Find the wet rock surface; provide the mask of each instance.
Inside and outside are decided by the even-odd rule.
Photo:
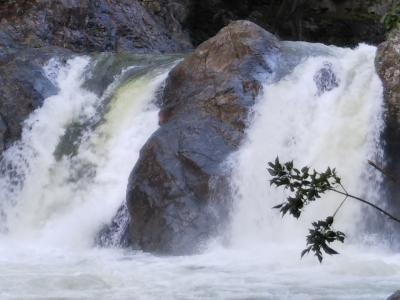
[[[383,43],[378,47],[378,51],[376,59],[376,67],[384,86],[385,92],[385,98],[388,108],[388,122],[395,124],[400,124],[400,70],[400,30],[392,32],[387,41]]]
[[[327,0],[323,1],[285,0],[280,1],[266,0],[246,0],[242,1],[214,0],[197,1],[193,0],[97,0],[21,0],[17,1],[7,1],[0,5],[0,43],[9,43],[10,38],[19,44],[31,47],[42,47],[46,45],[54,45],[80,52],[91,51],[130,50],[138,53],[159,52],[179,52],[187,50],[216,34],[219,30],[233,20],[246,19],[252,21],[284,39],[295,40],[303,40],[343,46],[353,46],[361,42],[377,44],[384,40],[384,30],[381,18],[391,8],[392,0],[363,0],[343,1]]]
[[[400,30],[394,30],[388,37],[387,41],[379,45],[376,58],[376,69],[382,81],[384,89],[384,94],[385,116],[384,114],[385,127],[382,134],[382,143],[385,154],[385,158],[384,167],[390,175],[396,178],[400,178],[400,162],[398,158],[400,151]],[[400,188],[398,182],[394,182],[385,179],[382,193],[387,199],[386,203],[388,211],[395,215],[400,215],[400,205],[397,203],[400,195]],[[391,235],[390,240],[394,242],[397,249],[400,245],[398,235],[398,230],[400,230],[400,225],[394,222],[383,222],[380,227],[384,231],[386,235]]]
[[[131,219],[130,228],[130,236],[136,247],[146,251],[174,254],[190,253],[197,250],[203,241],[218,230],[218,226],[228,217],[229,205],[229,186],[225,179],[229,172],[223,163],[231,153],[237,149],[243,138],[249,112],[262,88],[261,83],[274,71],[269,63],[273,56],[279,52],[279,43],[275,37],[251,22],[239,21],[231,24],[223,29],[213,38],[204,43],[192,54],[172,70],[166,82],[160,115],[161,126],[142,148],[139,160],[131,174],[127,191],[127,203]]]
[[[0,114],[0,152],[4,150],[5,146],[6,138],[8,132],[8,128],[2,116]]]
[[[43,69],[43,65],[50,59],[55,56],[66,59],[72,55],[72,53],[64,49],[53,47],[45,47],[47,48],[29,49],[23,49],[16,52],[9,52],[4,55],[5,58],[0,60],[0,146],[0,151],[20,137],[23,122],[31,112],[40,106],[46,98],[57,93],[58,89],[53,84],[46,76]]]
[[[386,299],[389,300],[400,300],[400,291],[397,291],[388,298]]]
[[[159,22],[137,1],[125,0],[101,0],[97,1],[89,0],[45,0],[23,1],[11,1],[11,4],[2,4],[0,12],[1,21],[0,26],[0,37],[6,36],[4,44],[11,40],[22,46],[36,48],[52,45],[69,49],[77,52],[123,50],[129,50],[137,53],[158,52],[177,52],[186,50],[192,46],[181,36],[177,38],[169,32],[165,23]]]
[[[102,247],[128,247],[132,245],[128,228],[129,224],[129,213],[126,205],[122,205],[118,210],[116,214],[112,220],[110,224],[106,224],[97,234],[95,240],[95,245]]]
[[[326,92],[330,91],[339,86],[339,81],[333,70],[333,67],[331,63],[325,62],[320,70],[316,73],[314,77],[314,81],[317,87],[318,93],[318,95],[321,95]]]

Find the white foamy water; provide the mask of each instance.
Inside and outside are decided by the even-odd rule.
[[[120,87],[110,103],[102,124],[94,130],[87,130],[77,146],[76,155],[66,155],[57,159],[54,154],[61,139],[71,124],[81,124],[93,117],[102,99],[81,87],[84,79],[82,75],[89,62],[88,58],[76,58],[68,62],[67,66],[61,68],[56,79],[60,89],[58,95],[48,98],[42,108],[34,112],[27,121],[21,141],[6,152],[5,157],[16,165],[22,160],[27,164],[19,169],[25,180],[21,180],[22,188],[7,196],[13,197],[12,206],[7,212],[7,220],[8,238],[29,239],[47,244],[64,245],[70,247],[88,246],[93,244],[93,237],[100,227],[110,220],[124,200],[128,176],[131,169],[138,157],[139,150],[149,136],[158,127],[157,108],[151,103],[156,89],[166,76],[165,72],[160,75],[154,74],[140,77]]]
[[[306,208],[305,215],[298,221],[288,218],[282,219],[277,211],[271,213],[271,207],[282,202],[285,197],[283,191],[267,184],[269,178],[266,162],[273,161],[278,155],[281,162],[293,160],[297,167],[309,166],[321,171],[325,170],[328,166],[335,167],[345,187],[356,195],[365,195],[374,201],[374,182],[366,180],[364,173],[368,167],[368,159],[375,161],[381,154],[378,138],[383,125],[382,85],[374,69],[375,47],[363,45],[354,50],[336,48],[332,56],[319,56],[306,59],[296,67],[292,73],[276,83],[266,85],[264,94],[255,108],[255,115],[246,141],[239,152],[232,157],[236,169],[233,179],[236,190],[237,205],[233,225],[233,240],[245,245],[243,238],[260,242],[285,241],[303,237],[312,220],[332,215],[343,198],[336,195],[329,195]],[[337,216],[337,224],[351,233],[360,216],[360,206],[349,200]],[[323,68],[325,84],[331,86],[325,91],[319,90],[317,82],[321,76]],[[374,173],[373,169],[367,173]]]
[[[329,197],[307,209],[308,213],[299,221],[281,217],[271,207],[283,200],[283,192],[269,187],[266,165],[278,155],[282,161],[293,159],[297,165],[311,165],[317,169],[335,165],[347,188],[354,193],[374,197],[374,183],[366,180],[366,159],[382,156],[376,141],[382,126],[382,88],[373,66],[375,50],[364,45],[354,50],[334,48],[303,60],[290,74],[277,82],[267,83],[256,106],[246,140],[240,150],[231,157],[234,167],[231,183],[235,189],[232,223],[223,244],[212,241],[208,250],[198,256],[162,257],[120,249],[98,249],[93,244],[96,235],[103,225],[108,223],[124,200],[128,176],[145,141],[157,128],[157,109],[153,103],[155,92],[167,75],[168,67],[160,67],[120,84],[118,75],[107,91],[107,95],[113,95],[105,111],[100,109],[105,100],[82,87],[90,60],[84,57],[73,58],[64,67],[54,61],[45,69],[61,89],[58,94],[47,99],[42,107],[33,113],[26,123],[21,141],[5,153],[5,159],[14,170],[0,179],[1,205],[6,217],[0,224],[4,232],[0,237],[0,299],[316,299],[383,299],[398,287],[400,280],[400,257],[377,245],[365,246],[359,242],[354,226],[362,217],[359,204],[348,202],[338,215],[337,226],[349,235],[345,247],[339,246],[341,256],[327,257],[321,266],[311,255],[300,261],[300,252],[305,246],[304,235],[312,220],[332,214],[341,198]],[[325,86],[325,92],[318,91],[316,83],[325,73],[318,72],[325,67],[337,76]],[[72,149],[64,149],[63,139],[71,128],[78,128]],[[88,126],[96,116],[101,122]]]

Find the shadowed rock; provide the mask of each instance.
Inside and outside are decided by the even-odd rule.
[[[7,59],[0,60],[0,152],[11,143],[20,137],[22,129],[23,122],[33,110],[41,106],[45,98],[57,94],[58,90],[46,76],[43,69],[43,65],[51,58],[56,56],[64,59],[71,56],[70,52],[64,49],[53,47],[45,47],[47,48],[29,49],[25,49],[21,50],[16,53],[7,53]]]
[[[376,59],[376,69],[382,81],[384,89],[385,121],[385,127],[382,136],[382,143],[385,153],[385,160],[386,166],[384,166],[388,173],[400,180],[400,163],[399,159],[400,147],[400,57],[400,30],[395,30],[389,36],[386,42],[382,43],[378,48]],[[400,194],[400,187],[398,182],[394,183],[389,180],[384,180],[382,195],[386,201],[387,208],[393,215],[400,215],[400,206],[398,201]],[[395,222],[388,222],[383,220],[381,225],[375,227],[380,228],[381,234],[388,235],[390,241],[394,242],[400,248],[400,241],[398,237],[398,233],[400,229],[400,225]]]
[[[253,23],[245,21],[237,21],[222,29],[215,37],[200,45],[198,49],[172,70],[167,80],[163,97],[160,116],[161,126],[152,136],[141,150],[140,157],[130,176],[127,192],[127,203],[131,219],[130,226],[130,236],[136,247],[148,251],[173,254],[189,253],[197,250],[205,240],[217,231],[219,225],[226,221],[230,207],[229,186],[227,179],[228,170],[223,163],[231,153],[237,149],[243,138],[249,112],[262,88],[261,84],[273,71],[269,61],[279,52],[279,43],[275,37]]]
[[[325,93],[330,91],[339,86],[339,81],[334,72],[332,69],[333,68],[332,64],[328,62],[324,62],[323,67],[316,73],[314,77],[314,81],[317,87],[318,92],[318,95],[321,95]]]
[[[400,291],[397,291],[388,298],[386,299],[389,300],[400,300]]]

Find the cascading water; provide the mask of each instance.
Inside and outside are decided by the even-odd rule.
[[[332,214],[341,199],[331,195],[310,206],[301,220],[283,219],[271,207],[283,200],[284,193],[269,186],[266,165],[278,155],[282,161],[293,159],[297,165],[309,165],[317,169],[336,167],[344,183],[351,192],[374,200],[380,177],[368,175],[366,161],[383,159],[379,144],[379,135],[382,128],[382,87],[374,69],[375,48],[363,45],[354,50],[300,43],[285,43],[284,48],[291,60],[277,59],[276,79],[265,83],[264,92],[254,109],[246,140],[238,152],[230,157],[228,162],[232,167],[233,206],[231,227],[223,239],[211,242],[208,250],[199,255],[176,257],[161,257],[114,248],[99,249],[93,245],[97,232],[112,219],[124,199],[128,175],[138,156],[140,148],[157,127],[157,108],[154,102],[157,89],[162,83],[176,58],[158,58],[150,67],[136,62],[144,59],[124,58],[125,63],[113,62],[118,70],[106,89],[100,81],[101,96],[87,89],[96,85],[89,75],[100,64],[86,57],[76,57],[63,64],[55,59],[49,62],[46,71],[59,88],[59,93],[47,99],[42,107],[33,113],[26,122],[21,140],[4,153],[1,163],[3,175],[0,180],[2,217],[0,243],[0,299],[336,299],[382,299],[398,287],[400,276],[399,256],[381,247],[363,244],[365,238],[357,228],[363,212],[358,204],[348,201],[338,215],[337,226],[348,234],[346,246],[339,246],[340,256],[326,258],[321,266],[311,255],[300,261],[300,252],[305,246],[304,237],[311,221]]]
[[[293,160],[298,167],[309,166],[318,170],[325,170],[328,166],[335,167],[345,186],[357,195],[362,195],[373,201],[376,196],[375,191],[379,185],[379,175],[372,178],[367,177],[368,160],[383,159],[379,143],[379,135],[383,127],[383,107],[381,82],[375,72],[374,64],[375,48],[363,44],[354,50],[337,48],[328,55],[305,58],[290,74],[276,83],[268,84],[264,87],[265,92],[255,109],[255,116],[248,134],[247,141],[233,158],[236,170],[233,177],[236,192],[237,204],[233,225],[233,241],[243,245],[242,239],[269,242],[286,240],[291,243],[300,237],[303,241],[312,220],[323,219],[333,213],[343,199],[334,195],[329,195],[307,208],[299,221],[288,218],[282,219],[277,212],[271,212],[271,208],[285,199],[284,192],[267,184],[266,162],[273,161],[278,155],[281,161]],[[350,236],[363,234],[358,230],[351,234],[358,223],[361,213],[361,206],[349,200],[337,216],[337,221]],[[323,49],[327,46],[312,46]]]
[[[3,163],[13,167],[11,176],[5,176],[2,184],[11,187],[2,203],[12,202],[8,210],[6,227],[8,232],[8,237],[24,236],[52,243],[77,246],[93,244],[93,237],[101,225],[109,221],[124,199],[129,172],[137,159],[140,148],[157,126],[158,119],[156,106],[152,103],[155,91],[167,74],[165,69],[150,72],[122,85],[117,91],[95,128],[84,128],[94,119],[98,120],[104,98],[100,98],[81,87],[84,80],[84,72],[89,63],[89,58],[78,57],[69,61],[66,67],[57,66],[57,61],[51,61],[47,68],[49,75],[56,68],[60,68],[55,80],[60,90],[58,95],[48,98],[43,107],[33,113],[26,123],[21,141],[6,152]],[[63,140],[70,129],[82,127],[81,134],[71,138],[72,145],[64,145]],[[8,179],[17,177],[21,181],[11,184]],[[72,151],[65,147],[75,147],[74,154],[68,153]]]

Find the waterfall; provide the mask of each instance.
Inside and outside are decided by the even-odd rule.
[[[164,80],[172,64],[168,62],[161,63],[155,68],[141,69],[136,75],[124,80],[123,74],[139,66],[132,65],[121,70],[101,97],[85,88],[85,84],[89,79],[90,71],[96,66],[96,62],[87,57],[75,57],[64,64],[53,58],[45,67],[46,74],[59,88],[58,94],[46,99],[43,106],[32,113],[25,123],[21,140],[8,149],[4,154],[1,162],[4,172],[0,180],[0,185],[3,191],[0,201],[4,215],[2,229],[6,237],[22,240],[29,239],[38,243],[79,248],[93,246],[95,236],[101,227],[108,223],[125,200],[125,192],[129,174],[137,159],[141,147],[158,126],[158,109],[154,100],[157,89]]]
[[[297,66],[287,75],[278,81],[265,84],[264,92],[255,108],[246,140],[240,150],[230,159],[234,169],[232,178],[235,204],[231,236],[233,244],[248,247],[249,243],[288,244],[301,250],[305,246],[304,238],[312,222],[332,215],[343,198],[330,194],[307,206],[300,220],[295,220],[289,216],[282,218],[277,210],[270,209],[285,200],[285,192],[268,184],[267,162],[272,161],[278,156],[282,162],[293,160],[297,167],[309,166],[323,172],[328,166],[336,169],[344,184],[353,194],[364,196],[374,202],[379,184],[379,175],[367,176],[377,170],[368,170],[368,160],[382,159],[382,152],[379,139],[383,126],[383,108],[382,85],[374,69],[375,46],[361,45],[354,50],[332,47],[320,52],[314,51],[312,56],[304,55]],[[358,227],[362,212],[362,206],[349,199],[337,216],[335,224],[348,234],[350,241],[362,233]],[[286,46],[293,50],[296,45],[289,44]],[[323,48],[327,46],[307,46]]]
[[[249,118],[245,141],[227,161],[231,177],[233,207],[230,226],[222,237],[212,241],[204,253],[190,256],[162,257],[142,252],[110,247],[100,248],[94,245],[98,232],[110,222],[124,202],[128,176],[138,157],[140,149],[148,138],[158,127],[158,92],[170,70],[179,59],[175,56],[139,56],[102,54],[91,57],[77,56],[65,62],[54,58],[44,68],[47,75],[58,88],[58,93],[45,100],[43,106],[34,111],[25,122],[21,139],[2,154],[0,165],[0,299],[237,299],[296,300],[383,299],[398,287],[400,276],[399,255],[385,248],[359,226],[369,220],[359,203],[348,200],[338,214],[334,226],[348,235],[344,245],[334,245],[341,255],[325,258],[321,266],[311,254],[300,260],[300,252],[305,246],[305,236],[312,221],[331,215],[343,198],[330,194],[310,205],[298,221],[289,216],[283,218],[271,207],[285,200],[285,192],[268,184],[267,163],[279,156],[281,161],[292,160],[299,166],[307,165],[322,171],[328,166],[335,167],[345,186],[351,193],[365,197],[383,206],[378,197],[381,177],[367,167],[368,158],[384,164],[380,136],[383,126],[382,86],[373,68],[376,48],[367,45],[346,49],[315,44],[282,42],[281,54],[269,59],[275,76],[266,83]],[[118,214],[117,229],[123,228],[126,216]],[[120,231],[111,240],[118,240]]]

